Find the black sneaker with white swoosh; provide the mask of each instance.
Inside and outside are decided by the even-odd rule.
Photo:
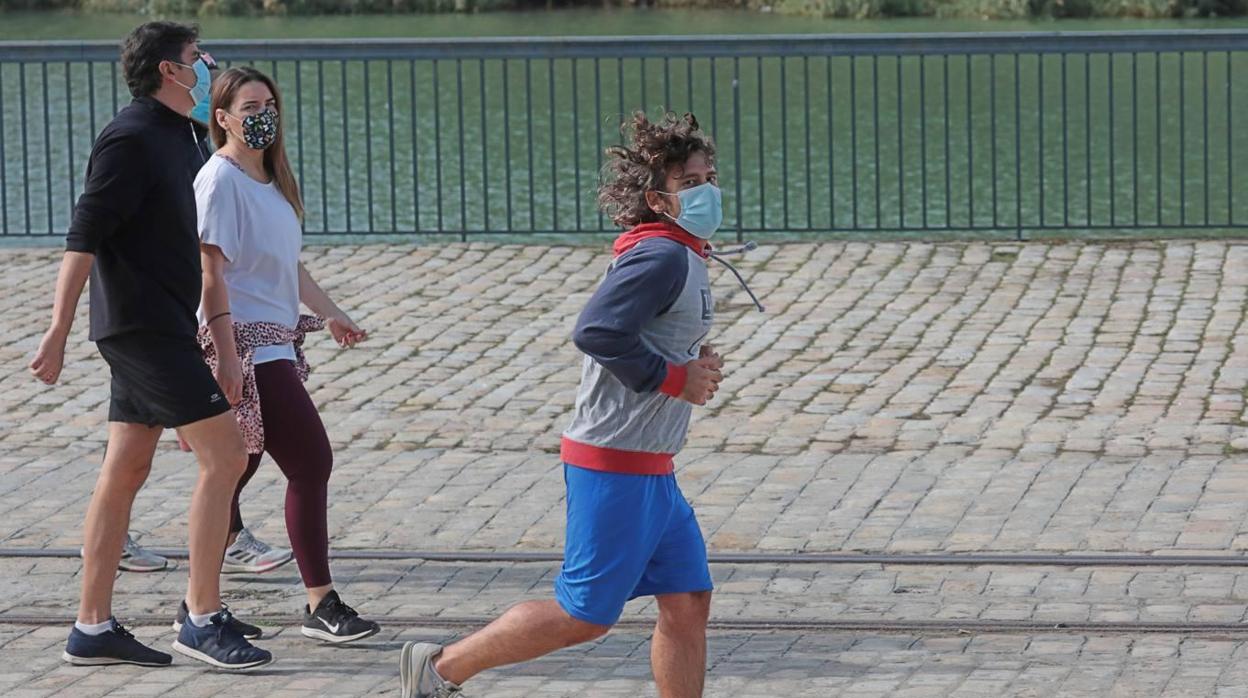
[[[380,627],[377,623],[360,618],[358,613],[342,601],[336,591],[331,590],[312,612],[305,605],[305,616],[301,631],[304,636],[336,644],[348,643],[369,637],[379,632]]]

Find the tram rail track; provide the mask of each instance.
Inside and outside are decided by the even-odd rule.
[[[1041,566],[1064,567],[1248,567],[1248,556],[1233,554],[1228,555],[1104,553],[747,553],[722,552],[709,554],[711,564],[759,565],[862,565],[866,564],[920,566]],[[504,551],[381,549],[331,549],[331,558],[341,560],[401,560],[468,563],[556,563],[562,561],[562,553],[555,551]],[[77,558],[81,554],[76,548],[0,547],[0,558]],[[188,551],[183,548],[148,548],[154,552],[173,559],[188,559]]]
[[[777,632],[810,633],[827,632],[936,635],[1017,634],[1136,635],[1143,634],[1170,634],[1210,637],[1248,637],[1248,624],[1212,622],[1126,622],[999,620],[975,619],[862,619],[720,618],[712,617],[707,629],[719,632]],[[391,615],[373,617],[388,628],[430,628],[459,630],[479,628],[494,620],[494,616],[477,615],[443,616]],[[72,624],[76,618],[70,612],[41,614],[0,612],[0,626],[59,626]],[[133,626],[168,626],[171,614],[135,614],[120,619]],[[295,622],[290,614],[249,614],[247,620],[265,627],[290,626]],[[622,618],[615,627],[624,630],[647,630],[653,628],[654,618]]]

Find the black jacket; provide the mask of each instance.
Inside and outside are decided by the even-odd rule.
[[[142,97],[127,105],[99,134],[88,162],[84,192],[77,204],[67,238],[67,250],[95,254],[90,281],[90,339],[94,341],[129,332],[144,331],[193,339],[197,329],[196,313],[201,293],[201,267],[193,180],[208,155],[201,142],[203,129],[151,97]]]

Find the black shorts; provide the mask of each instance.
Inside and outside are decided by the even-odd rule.
[[[97,348],[111,369],[111,397],[108,421],[175,428],[219,415],[230,410],[230,406],[207,365],[197,344],[192,338],[179,338],[145,332],[134,332],[97,340]]]

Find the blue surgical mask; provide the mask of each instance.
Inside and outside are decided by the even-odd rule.
[[[209,100],[211,89],[211,74],[207,65],[202,59],[197,59],[192,65],[176,64],[192,69],[196,77],[196,83],[192,86],[187,86],[175,80],[181,86],[188,89],[194,105],[190,116],[204,123],[208,121]]]
[[[722,204],[722,192],[715,184],[708,182],[676,193],[658,192],[677,196],[681,205],[680,215],[673,219],[677,225],[696,237],[704,240],[710,239],[721,224],[723,219]]]

